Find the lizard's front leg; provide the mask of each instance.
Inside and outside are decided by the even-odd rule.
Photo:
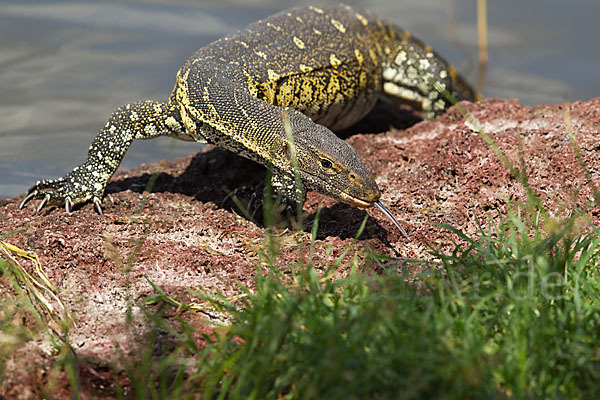
[[[37,208],[36,214],[47,204],[58,205],[64,205],[67,212],[70,212],[72,206],[92,200],[98,213],[102,213],[101,202],[107,183],[119,166],[124,155],[133,141],[137,139],[149,139],[162,135],[171,135],[176,136],[183,135],[184,129],[175,108],[166,103],[150,101],[127,104],[115,111],[89,147],[88,156],[84,163],[76,167],[64,177],[58,179],[38,181],[30,190],[20,205],[22,209],[30,200],[37,199],[42,200]]]
[[[302,182],[298,186],[295,178],[283,173],[274,170],[271,180],[271,184],[275,197],[278,198],[282,205],[283,205],[290,210],[296,211],[298,205],[302,206],[304,204],[306,197],[306,190]]]

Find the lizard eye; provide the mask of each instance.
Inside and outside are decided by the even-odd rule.
[[[327,169],[331,169],[333,166],[332,162],[330,160],[323,158],[321,158],[320,161],[322,168]]]

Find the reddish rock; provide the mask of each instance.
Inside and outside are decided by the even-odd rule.
[[[148,333],[149,324],[137,304],[154,291],[145,278],[150,279],[172,297],[185,303],[199,300],[194,292],[224,293],[229,296],[240,293],[238,282],[252,288],[252,275],[264,269],[259,255],[265,251],[265,229],[236,213],[229,195],[234,189],[243,195],[248,187],[260,191],[265,178],[264,168],[221,149],[208,149],[194,156],[152,164],[117,173],[108,186],[104,214],[99,217],[88,203],[68,216],[62,209],[49,208],[34,217],[31,205],[23,211],[16,207],[23,196],[0,201],[0,231],[5,241],[37,254],[53,283],[58,287],[77,324],[68,337],[82,365],[80,373],[84,391],[92,398],[102,385],[109,391],[114,381],[109,366],[118,365],[124,355],[134,354]],[[445,223],[473,234],[477,233],[477,219],[506,212],[507,199],[525,199],[525,190],[454,107],[445,115],[432,122],[421,122],[405,130],[395,130],[377,134],[358,134],[348,138],[375,176],[383,192],[383,200],[405,228],[412,240],[407,241],[381,212],[371,209],[367,227],[360,240],[353,240],[366,212],[311,192],[304,207],[309,225],[313,220],[318,207],[322,206],[314,258],[316,266],[330,265],[349,245],[360,257],[366,248],[392,256],[414,258],[428,257],[425,242],[444,247],[450,246],[449,234],[432,223]],[[490,99],[474,104],[463,104],[517,168],[523,165],[529,184],[550,212],[558,216],[569,214],[575,206],[589,205],[592,193],[564,122],[568,111],[580,151],[595,184],[600,186],[600,97],[589,101],[550,106],[526,107],[513,100]],[[48,347],[43,336],[20,347],[7,363],[7,378],[0,386],[0,393],[7,398],[27,398],[48,383],[51,363],[58,356],[42,351]],[[310,226],[298,234],[283,228],[276,234],[279,248],[278,266],[289,265],[310,242]],[[198,328],[198,342],[202,332],[212,333],[214,320],[224,317],[214,313],[204,317],[188,313],[183,316]],[[53,392],[56,397],[69,392],[65,376]],[[0,297],[13,294],[5,279],[0,279]],[[157,173],[151,193],[142,192],[153,173]],[[597,223],[599,212],[593,208],[588,215]],[[350,267],[347,262],[337,273],[344,275]],[[125,323],[128,307],[133,322]]]

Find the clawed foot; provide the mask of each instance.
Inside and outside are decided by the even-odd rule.
[[[254,221],[261,216],[262,208],[262,200],[257,196],[255,188],[243,186],[245,187],[233,189],[235,190],[229,192],[227,196],[222,201],[220,205],[223,207],[227,201],[231,200],[235,205],[239,212],[251,221]]]
[[[31,200],[41,200],[34,215],[38,215],[43,208],[48,204],[55,205],[64,205],[66,213],[70,213],[73,206],[79,204],[83,203],[91,199],[98,214],[102,215],[101,194],[94,193],[93,191],[75,181],[71,173],[63,178],[52,180],[45,180],[39,181],[29,190],[27,195],[19,205],[19,209],[23,209]]]
[[[240,213],[250,220],[256,223],[263,223],[267,225],[286,225],[290,223],[294,225],[297,218],[298,205],[293,202],[287,202],[279,196],[265,193],[259,196],[260,191],[255,187],[244,186],[231,191],[222,201],[220,206],[224,207],[227,201],[231,201],[235,204],[236,212]],[[265,211],[270,215],[266,218]]]

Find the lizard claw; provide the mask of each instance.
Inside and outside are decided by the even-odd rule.
[[[101,199],[106,183],[103,178],[93,174],[89,171],[94,171],[94,168],[89,168],[87,164],[83,164],[61,178],[38,181],[28,192],[27,196],[19,203],[19,208],[22,209],[32,200],[41,200],[36,210],[35,215],[39,215],[42,208],[49,204],[56,206],[63,206],[67,214],[71,213],[74,206],[84,203],[90,200],[93,201],[94,207],[98,214],[102,215]]]
[[[67,196],[65,199],[65,212],[68,214],[72,213],[71,212],[72,204],[72,200],[70,196]]]
[[[64,177],[59,179],[38,181],[29,191],[19,205],[19,209],[23,209],[31,200],[42,200],[35,211],[35,215],[39,215],[41,210],[48,204],[57,205],[63,205],[66,213],[70,215],[74,206],[85,202],[91,199],[98,214],[102,215],[102,192],[93,192],[84,187],[82,190],[80,181],[86,182],[83,178],[71,173]]]
[[[47,203],[50,199],[50,194],[46,194],[38,206],[36,210],[35,215],[39,215],[39,214],[41,210]]]
[[[100,198],[96,196],[94,196],[93,199],[94,208],[99,215],[103,215],[102,206]]]
[[[22,201],[19,205],[19,209],[23,209],[26,205],[27,203],[33,199],[34,199],[37,194],[37,190],[32,190]]]

